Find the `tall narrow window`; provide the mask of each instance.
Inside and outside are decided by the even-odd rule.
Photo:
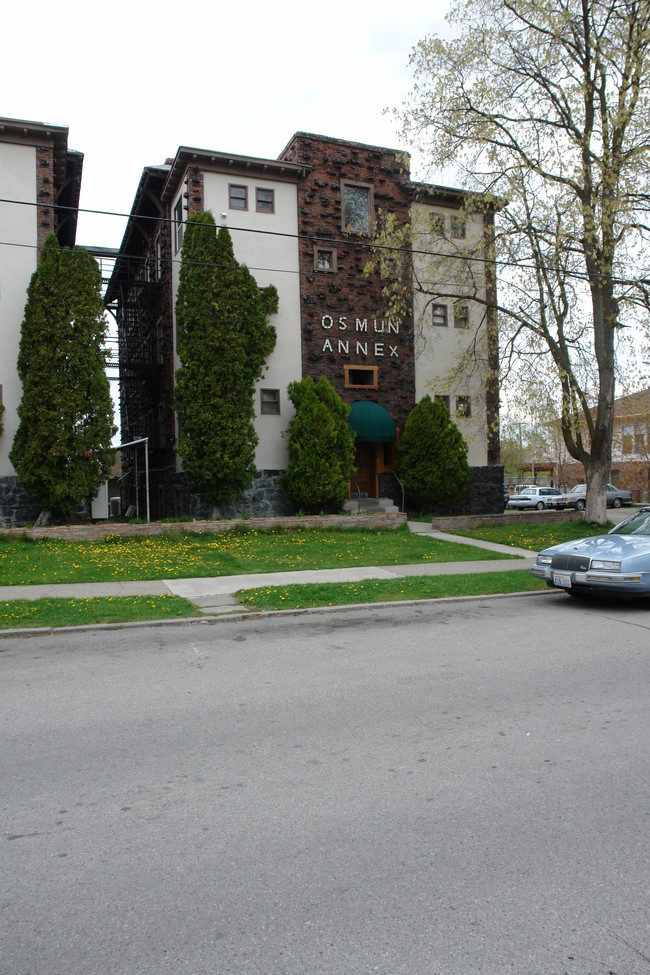
[[[175,248],[177,252],[180,250],[182,242],[184,226],[183,221],[183,198],[181,195],[174,208],[174,221],[175,243]]]
[[[451,217],[451,237],[462,239],[466,237],[466,219],[464,215],[457,215]]]
[[[342,196],[342,229],[348,232],[360,234],[369,234],[372,228],[374,217],[374,196],[372,184],[360,184],[343,182],[341,186]]]
[[[434,212],[430,214],[430,231],[433,237],[445,237],[445,216],[441,213]]]
[[[443,304],[433,305],[432,312],[432,325],[439,327],[448,327],[448,319],[447,306]]]
[[[463,418],[467,418],[471,417],[471,398],[468,396],[456,396],[456,416]]]
[[[454,307],[454,328],[468,328],[469,322],[469,317],[468,306],[465,304],[456,304]]]

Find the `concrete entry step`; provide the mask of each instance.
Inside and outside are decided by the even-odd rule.
[[[399,508],[396,506],[391,498],[377,498],[362,497],[358,498],[352,498],[346,501],[344,505],[344,510],[351,513],[356,513],[360,511],[369,513],[381,511],[388,512],[398,512]]]

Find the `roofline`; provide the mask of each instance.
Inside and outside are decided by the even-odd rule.
[[[397,156],[402,156],[410,163],[411,156],[409,152],[405,150],[393,147],[388,147],[348,140],[322,134],[299,131],[293,134],[280,154],[280,159],[297,138],[302,138],[346,146],[366,150],[386,152],[394,153]]]
[[[217,151],[180,146],[172,163],[168,178],[161,194],[161,202],[170,203],[182,175],[189,164],[198,163],[218,171],[238,173],[242,171],[247,171],[260,176],[269,175],[294,181],[304,177],[309,172],[311,167],[301,164],[292,163],[281,160],[247,156]]]

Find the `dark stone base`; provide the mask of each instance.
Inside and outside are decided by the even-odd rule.
[[[0,527],[5,528],[23,527],[27,524],[33,524],[40,514],[41,506],[33,503],[27,496],[17,476],[0,477]]]
[[[504,469],[502,465],[471,468],[468,486],[464,497],[459,501],[437,505],[432,509],[432,514],[441,516],[446,515],[456,515],[501,514],[504,510]]]
[[[294,506],[289,503],[281,491],[278,482],[282,471],[258,471],[249,487],[230,503],[221,506],[221,518],[274,517],[290,515],[294,513]],[[175,479],[174,489],[177,509],[180,501],[183,514],[188,514],[194,519],[202,520],[210,518],[212,513],[212,503],[188,482],[184,475],[178,475]]]

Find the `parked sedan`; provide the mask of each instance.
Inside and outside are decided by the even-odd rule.
[[[520,493],[517,493],[509,497],[506,507],[511,508],[534,508],[541,510],[547,506],[555,496],[560,496],[561,492],[555,488],[545,487],[534,485],[530,485],[521,489]]]
[[[546,549],[538,554],[536,562],[531,571],[535,577],[545,580],[549,587],[561,588],[571,596],[598,594],[629,596],[650,596],[650,506],[636,511],[606,534],[560,544]]]
[[[566,494],[561,495],[552,501],[552,506],[556,508],[565,508],[569,507],[581,511],[585,509],[586,503],[586,484],[579,484],[574,487]],[[608,482],[607,488],[606,501],[607,507],[619,508],[624,504],[632,504],[632,497],[630,491],[620,489]]]

